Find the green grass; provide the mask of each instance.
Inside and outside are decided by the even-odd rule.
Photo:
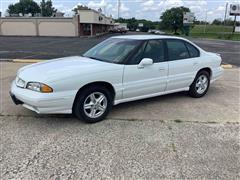
[[[232,26],[214,25],[207,25],[206,28],[205,33],[204,31],[205,25],[195,25],[194,27],[190,29],[190,33],[189,37],[200,38],[217,39],[231,40],[240,41],[240,34],[239,32],[235,32],[233,35],[232,32],[233,27]],[[166,33],[171,34],[173,33],[165,30]]]
[[[190,37],[201,38],[217,39],[230,40],[240,41],[240,34],[233,34],[235,35],[229,34],[213,33],[192,33],[191,32]]]
[[[217,25],[206,25],[206,33],[231,33],[233,28],[234,27],[229,26]],[[191,33],[204,33],[205,25],[196,25],[192,28],[194,29],[191,29]]]
[[[240,33],[236,33],[232,34],[232,28],[234,28],[230,26],[216,25],[207,25],[206,28],[205,33],[204,31],[205,25],[195,25],[193,29],[191,29],[190,34],[191,37],[202,38],[218,39],[233,40],[240,41]]]

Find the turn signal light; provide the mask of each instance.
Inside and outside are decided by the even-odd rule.
[[[50,87],[44,84],[41,86],[41,92],[46,93],[54,92],[52,91],[54,90]]]

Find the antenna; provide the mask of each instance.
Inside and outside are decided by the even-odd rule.
[[[118,0],[118,20],[120,17],[120,10],[121,4],[120,0]]]

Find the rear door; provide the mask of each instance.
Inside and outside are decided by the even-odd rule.
[[[193,81],[195,77],[196,71],[198,70],[199,66],[199,57],[200,53],[199,50],[189,43],[185,41],[176,39],[167,39],[166,42],[167,49],[168,53],[169,67],[169,72],[167,90],[174,90],[189,87]]]
[[[123,91],[123,98],[131,98],[150,95],[164,91],[166,88],[167,83],[168,67],[168,63],[165,56],[164,41],[162,40],[149,40],[143,44],[141,48],[132,56],[127,65],[125,65],[123,81],[124,90]],[[144,58],[151,58],[154,64],[146,66],[142,68],[139,68],[139,62]]]

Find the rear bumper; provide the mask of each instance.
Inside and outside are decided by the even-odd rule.
[[[217,67],[219,68],[212,69],[212,72],[211,83],[215,81],[220,78],[223,74],[224,73],[224,69],[221,67]]]
[[[59,93],[55,92],[56,93],[41,93],[22,88],[17,87],[15,83],[16,82],[13,82],[11,88],[10,95],[13,101],[16,105],[22,105],[26,108],[36,112],[40,114],[68,114],[72,113],[72,107],[76,93],[71,91]]]

